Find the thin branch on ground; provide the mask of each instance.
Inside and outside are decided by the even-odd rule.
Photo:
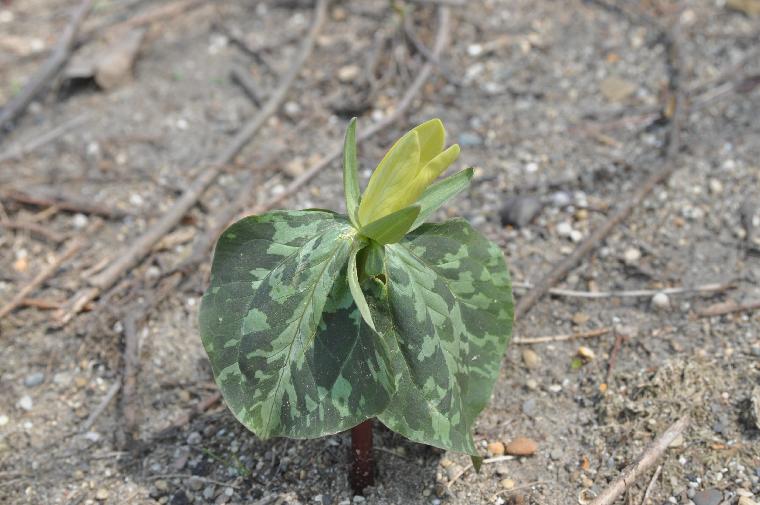
[[[607,369],[605,379],[605,383],[609,384],[614,369],[619,355],[622,349],[623,344],[628,340],[628,336],[622,332],[616,331],[616,336],[614,344],[608,360]]]
[[[230,72],[230,77],[232,82],[240,86],[248,97],[257,107],[261,107],[261,100],[256,84],[248,71],[239,66],[233,66]]]
[[[122,384],[121,377],[118,377],[107,391],[105,396],[101,400],[97,407],[93,410],[81,427],[80,431],[83,433],[90,430],[98,418],[105,410],[121,388]]]
[[[512,344],[528,345],[555,342],[587,338],[591,338],[601,336],[609,333],[612,329],[608,327],[604,327],[588,331],[569,334],[530,338],[516,338],[512,340]]]
[[[641,505],[646,505],[652,492],[662,469],[662,465],[658,465],[645,491],[645,493],[641,501]]]
[[[740,304],[732,300],[728,300],[730,301],[722,302],[696,311],[697,317],[715,317],[740,312],[747,312],[760,309],[760,300],[754,300]]]
[[[447,63],[441,60],[440,56],[433,53],[424,45],[415,32],[413,25],[411,13],[405,13],[402,20],[404,35],[406,39],[410,42],[415,51],[421,55],[429,62],[436,66],[440,74],[449,82],[460,87],[462,83],[456,78],[455,74]]]
[[[110,219],[117,219],[125,216],[128,214],[121,210],[86,201],[77,200],[64,195],[54,195],[43,192],[26,190],[11,189],[0,193],[0,199],[8,200],[16,202],[20,204],[41,207],[55,207],[59,210],[69,212],[80,213],[90,215],[95,215]]]
[[[17,146],[12,146],[4,153],[0,155],[0,163],[12,160],[18,160],[30,154],[34,151],[48,144],[53,142],[65,134],[69,133],[83,124],[90,118],[87,114],[82,114],[70,119],[41,134],[37,134],[32,138],[22,141]]]
[[[139,409],[135,407],[137,392],[137,376],[140,368],[139,349],[139,338],[135,315],[130,313],[123,319],[124,343],[123,359],[124,373],[123,388],[121,397],[120,408],[123,421],[123,428],[119,438],[120,446],[124,450],[133,445],[137,434],[138,420],[137,414]]]
[[[149,476],[148,480],[168,479],[166,480],[174,479],[192,479],[207,483],[214,484],[225,487],[229,487],[235,489],[243,489],[239,486],[234,485],[229,482],[225,482],[209,478],[191,474],[156,474],[158,475]]]
[[[55,259],[52,263],[43,268],[29,283],[22,287],[13,299],[0,309],[0,318],[4,317],[10,313],[21,304],[26,297],[32,293],[57,272],[60,267],[82,249],[85,245],[85,241],[81,236],[72,240],[59,257]]]
[[[605,222],[595,230],[577,247],[575,251],[552,268],[527,294],[520,298],[515,310],[516,317],[522,317],[554,286],[563,279],[589,254],[602,244],[609,234],[638,208],[654,188],[666,181],[679,166],[676,159],[681,146],[681,136],[682,124],[685,120],[686,106],[680,86],[681,63],[676,37],[673,33],[663,32],[666,48],[666,63],[670,71],[669,88],[672,101],[672,113],[670,117],[662,162],[662,166],[644,179],[630,198],[623,202]]]
[[[648,298],[660,293],[671,295],[701,293],[715,293],[728,291],[736,288],[735,283],[712,283],[693,287],[678,287],[658,289],[625,290],[613,291],[584,291],[556,288],[551,288],[546,292],[552,295],[565,297],[595,299],[618,298]],[[533,289],[535,286],[529,283],[521,283],[517,282],[512,284],[513,288],[522,289]]]
[[[37,72],[26,84],[19,93],[12,97],[8,103],[0,111],[0,140],[4,136],[4,132],[7,126],[24,112],[28,106],[50,83],[64,66],[71,56],[80,26],[92,7],[93,0],[83,0],[74,11],[68,24],[53,51]]]
[[[104,270],[91,278],[90,282],[93,287],[83,289],[72,298],[67,306],[56,314],[56,319],[59,325],[64,325],[78,313],[84,305],[98,297],[102,291],[111,287],[127,272],[150,252],[155,244],[182,220],[184,216],[197,202],[203,193],[229,163],[234,159],[272,115],[276,113],[300,71],[311,54],[318,34],[326,18],[327,0],[319,0],[315,9],[315,16],[310,30],[292,64],[259,112],[237,133],[228,146],[212,163],[210,167],[200,169],[200,173],[183,194],[166,213],[143,234],[132,241],[130,245],[123,254]]]
[[[45,226],[32,222],[8,220],[0,220],[0,227],[12,230],[23,230],[42,237],[52,242],[57,243],[63,242],[67,237]]]
[[[620,476],[594,500],[589,505],[612,505],[623,492],[631,485],[659,459],[669,446],[685,429],[688,425],[690,420],[688,415],[685,415],[668,428],[665,432],[648,447],[635,463],[624,469]]]

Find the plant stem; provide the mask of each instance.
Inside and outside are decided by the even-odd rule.
[[[369,419],[353,428],[351,432],[352,446],[352,466],[350,474],[350,484],[354,492],[358,494],[362,493],[365,487],[374,485],[373,441],[372,436],[373,420]]]

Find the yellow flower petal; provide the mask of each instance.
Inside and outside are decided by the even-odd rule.
[[[428,162],[418,174],[417,178],[422,179],[422,192],[450,166],[458,157],[460,153],[460,148],[458,144],[454,144]]]
[[[358,211],[358,218],[361,225],[366,225],[383,216],[407,206],[399,202],[406,202],[405,193],[410,183],[416,176],[420,168],[420,145],[418,133],[414,129],[398,140],[388,152],[373,173],[360,203]]]
[[[445,143],[445,129],[440,119],[436,118],[425,122],[411,130],[418,133],[421,151],[420,156],[420,165],[425,165],[443,150]]]

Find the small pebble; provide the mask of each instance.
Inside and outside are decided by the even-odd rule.
[[[721,181],[717,179],[711,178],[708,183],[710,192],[712,194],[717,195],[723,192],[723,185]]]
[[[162,492],[167,492],[169,488],[168,482],[162,479],[157,479],[154,483],[155,488],[159,491]]]
[[[515,487],[515,483],[512,479],[506,478],[507,479],[502,479],[500,482],[501,486],[505,489],[511,490]]]
[[[740,496],[738,501],[738,505],[758,505],[757,502],[746,496]]]
[[[504,454],[505,450],[504,444],[499,441],[493,441],[488,444],[487,448],[488,452],[494,456],[500,456]]]
[[[659,292],[654,295],[651,300],[651,303],[654,308],[658,310],[665,310],[670,308],[670,302],[669,297],[665,293]]]
[[[286,115],[292,118],[298,116],[301,112],[301,106],[297,102],[293,101],[289,101],[284,104],[283,109]]]
[[[44,372],[38,371],[39,372],[34,372],[26,376],[24,380],[24,385],[27,387],[34,387],[38,386],[44,382],[45,376]]]
[[[585,360],[590,361],[594,359],[595,357],[595,353],[593,350],[586,346],[579,346],[577,353],[578,357],[579,357]]]
[[[532,417],[536,414],[536,404],[535,399],[529,398],[523,402],[522,407],[522,412],[526,415]]]
[[[506,198],[499,212],[502,226],[512,226],[516,228],[522,228],[528,225],[536,218],[543,208],[544,204],[540,199],[534,196],[514,195]]]
[[[517,437],[506,445],[505,450],[507,454],[518,456],[526,456],[534,454],[537,451],[538,447],[537,443],[531,439],[526,437]]]
[[[693,498],[695,505],[719,505],[723,499],[723,495],[719,490],[715,489],[707,489],[696,493]]]
[[[559,384],[553,384],[548,387],[548,390],[553,393],[558,393],[562,391],[562,386]]]
[[[9,420],[9,417],[6,415],[0,415],[0,426],[4,426],[8,424]]]
[[[585,325],[590,319],[590,316],[587,314],[582,312],[578,312],[573,315],[572,320],[573,323],[579,326]]]
[[[556,231],[559,236],[567,238],[571,235],[573,230],[572,225],[568,222],[559,222],[556,227]]]
[[[450,481],[456,478],[460,474],[462,470],[461,466],[457,464],[454,464],[446,468],[446,472],[447,476]]]
[[[196,476],[192,476],[187,482],[188,487],[192,490],[194,491],[198,491],[202,489],[204,484],[202,480]]]
[[[477,134],[473,132],[464,132],[459,135],[459,144],[463,147],[468,147],[479,146],[483,144],[483,139]]]
[[[211,485],[210,486],[206,486],[203,491],[203,496],[206,500],[210,500],[214,498],[215,492],[215,487]]]
[[[97,490],[95,497],[98,501],[104,501],[108,499],[109,495],[108,491],[103,488],[101,488]]]
[[[522,358],[525,365],[527,369],[533,369],[539,366],[540,362],[540,358],[536,352],[530,349],[523,349],[522,354]]]
[[[640,260],[642,255],[640,249],[631,247],[625,250],[624,253],[624,260],[626,264],[634,264]]]
[[[32,398],[28,395],[23,395],[18,401],[17,406],[22,409],[26,411],[28,411],[32,410],[33,406],[33,402]]]
[[[561,459],[563,455],[563,451],[559,448],[556,448],[551,450],[550,455],[551,459],[557,461]]]
[[[87,226],[88,222],[88,218],[84,214],[78,213],[73,216],[73,226],[78,229],[81,229]]]
[[[199,444],[202,440],[201,434],[198,432],[193,432],[188,435],[187,439],[187,443],[190,445],[195,445]]]
[[[584,475],[582,476],[581,477],[581,482],[584,488],[590,488],[593,486],[593,482],[590,478],[585,475]]]
[[[342,67],[338,71],[338,79],[342,82],[351,82],[358,78],[361,71],[360,67],[356,65],[347,65]]]

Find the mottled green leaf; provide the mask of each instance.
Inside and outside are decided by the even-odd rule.
[[[377,417],[391,429],[413,440],[443,448],[476,454],[471,432],[474,420],[488,402],[512,328],[513,308],[510,279],[500,248],[480,235],[463,220],[454,220],[438,225],[423,225],[399,243],[386,246],[386,310],[393,323],[393,335],[382,332],[390,348],[396,376],[397,390],[386,410]]]
[[[420,212],[420,206],[413,205],[387,215],[361,228],[361,233],[365,236],[371,238],[381,244],[388,244],[398,242],[408,231]]]
[[[360,188],[358,178],[358,166],[356,136],[356,118],[352,118],[347,128],[344,145],[343,160],[343,179],[346,208],[349,218],[354,225],[358,228],[357,213],[360,197]]]
[[[425,220],[444,203],[454,196],[468,187],[475,171],[471,168],[467,168],[428,187],[415,204],[421,207],[420,212],[410,229],[413,230],[424,224]]]
[[[217,382],[230,409],[242,423],[261,437],[280,436],[310,438],[345,430],[383,411],[395,389],[389,352],[381,338],[365,324],[353,301],[346,277],[346,265],[356,233],[344,216],[318,211],[271,212],[243,219],[226,230],[217,244],[212,270],[211,284],[203,298],[200,313],[201,335]]]
[[[348,276],[348,283],[350,291],[355,303],[365,322],[375,331],[375,327],[368,304],[362,291],[359,281],[357,265],[357,255],[366,244],[366,241],[358,239],[355,241],[350,254],[347,270]]]

